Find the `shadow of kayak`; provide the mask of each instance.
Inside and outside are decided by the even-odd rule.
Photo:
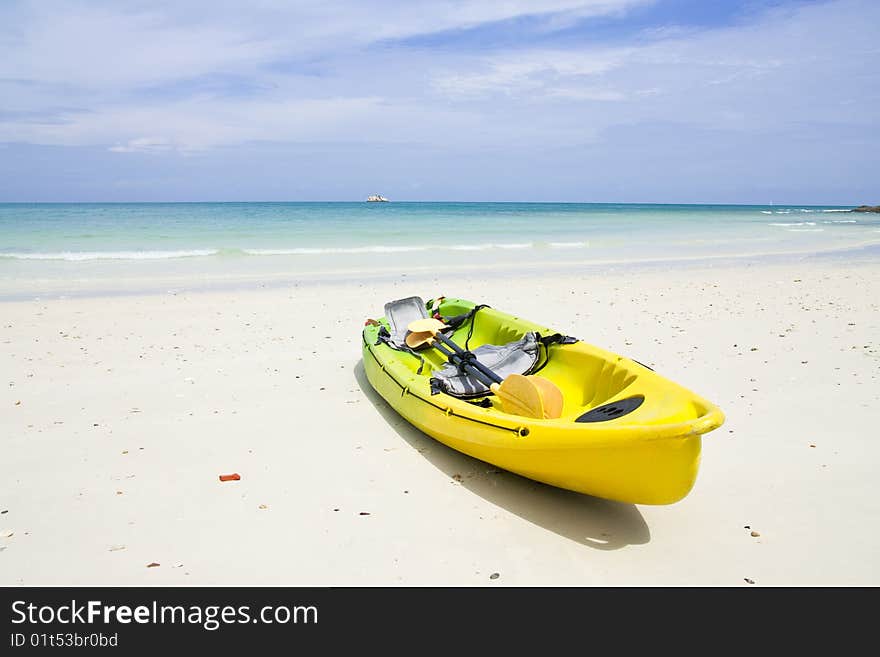
[[[523,477],[457,451],[432,438],[406,421],[373,389],[366,376],[361,360],[354,366],[354,376],[366,397],[390,426],[412,447],[436,467],[476,495],[536,525],[588,547],[604,550],[615,550],[631,545],[649,543],[650,531],[636,505],[606,500],[562,489]]]

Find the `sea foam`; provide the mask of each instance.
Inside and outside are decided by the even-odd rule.
[[[307,247],[283,249],[245,249],[241,250],[246,254],[259,256],[264,255],[318,255],[341,254],[378,253],[391,253],[421,251],[427,250],[430,247],[417,245],[407,246],[383,246],[348,247]]]
[[[179,258],[215,255],[219,252],[215,249],[195,249],[193,250],[159,251],[137,251],[67,252],[26,253],[22,252],[0,253],[0,258],[6,258],[28,260],[53,260],[82,261],[108,259],[117,260],[145,260]]]
[[[452,251],[521,250],[542,246],[533,242],[523,243],[488,243],[441,245],[378,245],[353,247],[307,247],[266,249],[260,248],[244,248],[202,249],[155,251],[87,251],[35,252],[16,252],[0,253],[0,258],[27,260],[53,260],[76,261],[105,260],[155,260],[193,257],[243,255],[257,256],[322,255],[371,254],[400,253],[444,250]],[[545,245],[551,248],[578,248],[586,246],[586,242],[551,242]]]

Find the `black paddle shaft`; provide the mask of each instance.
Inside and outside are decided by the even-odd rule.
[[[435,346],[451,360],[453,356],[457,356],[462,364],[466,367],[470,366],[475,370],[475,374],[484,384],[489,385],[492,383],[502,383],[503,379],[490,369],[478,361],[471,352],[465,350],[460,347],[450,339],[437,332],[434,337],[452,349],[453,353],[443,349],[435,342]]]
[[[482,383],[490,388],[493,383],[497,383],[494,379],[487,376],[476,367],[468,360],[460,357],[453,351],[447,350],[439,341],[435,340],[431,343],[437,350],[444,354],[451,363],[461,366],[478,379]]]

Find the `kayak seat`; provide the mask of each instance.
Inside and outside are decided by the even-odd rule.
[[[539,357],[539,335],[535,332],[523,332],[503,323],[494,334],[496,343],[488,343],[471,350],[477,359],[503,379],[512,374],[526,374],[536,367]],[[385,317],[388,323],[388,335],[385,340],[395,348],[411,352],[431,348],[430,343],[411,349],[404,340],[409,332],[407,327],[414,321],[431,317],[421,296],[411,296],[386,303],[384,307]],[[476,377],[452,363],[446,362],[431,374],[431,388],[434,393],[443,392],[452,396],[466,399],[482,397],[492,394],[489,388]]]
[[[504,344],[484,344],[472,350],[477,360],[503,379],[512,374],[527,374],[535,368],[539,357],[539,335],[535,332],[528,332],[520,338]],[[467,399],[486,396],[492,394],[488,386],[473,375],[450,362],[445,362],[441,368],[433,372],[431,382],[432,392],[443,392],[452,396]]]
[[[414,321],[429,318],[425,302],[419,296],[412,296],[386,303],[384,307],[385,316],[389,326],[389,335],[388,340],[395,348],[412,351],[406,344],[405,339],[408,332],[408,325]],[[430,345],[422,345],[415,350],[426,348]]]

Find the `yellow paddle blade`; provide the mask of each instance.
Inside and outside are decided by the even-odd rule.
[[[543,377],[535,375],[532,375],[527,377],[534,385],[538,390],[542,400],[544,413],[544,418],[549,419],[560,418],[563,407],[563,395],[560,389],[551,381]]]
[[[406,335],[405,340],[406,343],[412,350],[424,344],[430,344],[434,339],[434,332],[428,331],[423,331],[419,332],[411,332]]]
[[[444,323],[434,318],[425,318],[410,322],[407,327],[410,332],[415,333],[429,333],[434,334],[447,326]]]
[[[517,374],[512,374],[505,378],[501,384],[493,384],[491,388],[501,401],[503,410],[508,413],[540,419],[545,417],[543,404],[540,391],[528,377]]]

